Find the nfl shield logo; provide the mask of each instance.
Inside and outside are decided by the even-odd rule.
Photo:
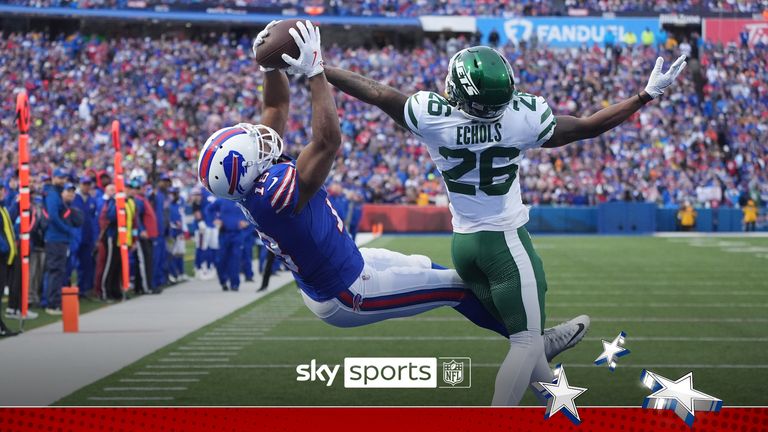
[[[463,382],[464,378],[464,372],[463,363],[452,360],[449,362],[443,362],[443,381],[449,385],[454,386]]]

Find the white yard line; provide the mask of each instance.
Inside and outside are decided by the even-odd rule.
[[[137,379],[133,378],[127,378],[125,379],[120,379],[119,382],[128,383],[179,383],[181,382],[186,383],[199,382],[199,379],[195,378],[141,378]]]
[[[104,387],[103,391],[111,392],[130,391],[183,391],[187,390],[187,387]]]
[[[690,370],[699,369],[768,369],[768,364],[647,364],[643,365],[639,364],[627,364],[619,363],[618,368],[636,368],[649,369],[672,368],[678,368]],[[563,363],[564,367],[569,368],[592,368],[599,367],[591,363],[583,364],[571,364]],[[473,363],[471,367],[492,368],[498,368],[500,364],[477,364]]]
[[[227,348],[216,346],[210,346],[206,345],[202,346],[194,346],[184,345],[186,346],[177,347],[176,350],[189,351],[198,351],[203,352],[207,351],[228,350],[240,350],[244,347],[239,345],[234,346],[230,346]]]
[[[579,307],[590,307],[633,308],[637,307],[654,308],[674,308],[679,309],[702,308],[764,308],[768,307],[768,303],[704,303],[647,303],[627,302],[623,303],[609,302],[588,302],[574,303],[573,302],[560,304],[547,304],[546,308]]]
[[[88,397],[88,400],[97,401],[171,401],[175,399],[174,397],[131,397],[120,396],[116,397]]]
[[[230,358],[226,357],[217,357],[215,358],[196,358],[192,359],[186,358],[167,358],[159,359],[159,362],[184,362],[188,361],[205,362],[228,362]]]
[[[643,287],[648,286],[665,286],[689,288],[699,286],[709,286],[730,287],[744,284],[745,280],[731,281],[659,281],[635,280],[627,280],[617,281],[588,279],[578,280],[571,279],[565,280],[558,280],[555,278],[547,278],[548,283],[554,287],[575,285],[582,286],[639,286]],[[761,279],[754,282],[760,286],[768,287],[768,281]],[[557,293],[557,287],[552,291],[547,294]]]
[[[571,290],[551,291],[547,293],[550,296],[621,296],[681,296],[694,297],[717,296],[729,297],[734,296],[747,296],[751,297],[758,296],[768,296],[768,292],[762,291],[729,291],[725,290],[717,292],[687,291],[646,291],[634,289],[626,291],[599,291],[577,290]],[[637,282],[637,286],[642,286],[646,284]],[[768,281],[765,281],[766,287],[768,289]],[[723,284],[723,286],[730,285],[733,283]],[[687,287],[691,285],[686,283]]]
[[[606,322],[610,323],[617,322],[650,322],[665,323],[676,322],[699,323],[768,323],[768,318],[690,318],[668,317],[590,317],[591,322]],[[398,318],[390,320],[395,322],[399,321],[436,322],[467,322],[467,318],[457,317],[429,317],[413,316],[415,317]],[[290,321],[304,321],[315,322],[318,318],[308,317],[296,317],[288,319]],[[561,322],[566,321],[572,318],[562,317],[546,317],[549,322]]]
[[[701,369],[768,369],[768,364],[661,364],[647,364],[643,365],[637,364],[619,364],[618,368],[644,368],[651,369],[666,368]],[[173,365],[177,367],[223,369],[295,369],[297,364],[232,364],[230,365]],[[568,368],[592,368],[599,367],[591,363],[565,363],[564,366]],[[497,368],[501,365],[490,363],[472,363],[472,367],[491,368]]]
[[[261,337],[256,340],[263,341],[288,342],[305,341],[488,341],[497,342],[505,340],[499,336],[492,337],[476,336],[409,336],[403,335],[401,336],[277,336]],[[663,336],[656,337],[654,336],[633,336],[626,338],[634,342],[720,342],[724,343],[737,342],[747,342],[751,343],[758,342],[768,342],[768,337],[696,337],[674,336],[667,337]],[[583,341],[601,341],[602,339],[598,337],[585,337]]]
[[[216,352],[204,351],[202,352],[172,352],[168,354],[171,356],[189,357],[206,356],[222,356],[235,355],[239,354],[238,352],[228,351],[222,351]]]
[[[716,238],[720,237],[727,238],[764,238],[768,237],[768,232],[723,232],[708,233],[698,232],[656,232],[652,236],[663,238]]]

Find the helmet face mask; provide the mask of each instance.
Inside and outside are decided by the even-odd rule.
[[[513,96],[515,89],[515,80],[511,66],[505,57],[490,47],[478,46],[465,49],[455,54],[450,60],[449,69],[445,82],[445,91],[448,102],[455,106],[466,115],[481,120],[495,120],[502,116]]]
[[[275,163],[282,153],[283,149],[283,140],[276,131],[264,125],[256,125],[245,123],[241,123],[235,126],[221,129],[211,135],[201,150],[198,162],[198,179],[203,186],[215,196],[233,200],[241,200],[252,189],[261,173]]]

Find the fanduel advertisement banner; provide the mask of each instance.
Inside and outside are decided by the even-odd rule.
[[[625,33],[631,31],[635,33],[639,43],[641,33],[647,28],[654,32],[658,32],[659,26],[658,18],[540,18],[524,18],[477,18],[477,27],[483,36],[483,43],[487,43],[489,34],[495,29],[500,37],[500,43],[504,44],[509,40],[516,42],[527,40],[535,35],[541,43],[554,47],[577,47],[583,45],[591,46],[596,43],[602,45],[605,36],[610,30],[615,35],[617,43],[621,41]]]
[[[740,33],[746,32],[748,45],[754,45],[760,42],[764,44],[768,44],[768,21],[747,19],[708,19],[704,19],[704,39],[708,42],[721,43],[725,44],[733,42],[739,44],[741,43]]]

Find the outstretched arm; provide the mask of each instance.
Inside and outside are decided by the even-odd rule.
[[[326,78],[322,59],[319,29],[314,27],[310,21],[296,23],[299,33],[294,29],[289,30],[300,49],[299,59],[294,59],[283,53],[283,60],[290,65],[289,72],[305,74],[308,78],[311,96],[312,120],[311,119],[312,135],[311,142],[302,150],[296,162],[296,169],[299,181],[299,192],[298,199],[294,212],[299,213],[325,182],[329,174],[341,143],[341,134],[336,107]]]
[[[296,167],[299,177],[299,195],[295,213],[299,213],[304,206],[324,184],[329,174],[341,143],[341,133],[335,103],[332,97],[326,76],[322,73],[309,79],[310,88],[312,99],[312,139],[309,145],[302,150],[296,162]]]
[[[284,72],[277,70],[265,72],[263,104],[261,123],[275,130],[281,136],[283,135],[288,117],[289,101],[289,94],[288,80]]]
[[[648,102],[663,94],[664,90],[671,85],[686,65],[685,56],[681,56],[675,61],[667,72],[662,75],[661,70],[663,63],[663,58],[658,57],[647,86],[644,91],[623,101],[603,109],[587,117],[556,116],[556,128],[551,138],[542,146],[546,148],[560,147],[579,140],[596,137],[622,123]]]
[[[276,131],[279,135],[283,135],[288,116],[290,94],[288,84],[288,79],[283,71],[260,66],[261,71],[265,74],[264,85],[263,106],[261,118],[260,122]],[[254,40],[252,50],[255,58],[258,48],[264,43],[264,39],[269,35],[269,30],[280,21],[271,21],[257,36]]]
[[[407,100],[407,96],[401,92],[395,89],[368,78],[362,76],[356,73],[342,69],[331,67],[326,67],[325,72],[328,81],[333,85],[343,92],[364,102],[378,107],[402,127],[406,128],[404,117],[404,108]]]

